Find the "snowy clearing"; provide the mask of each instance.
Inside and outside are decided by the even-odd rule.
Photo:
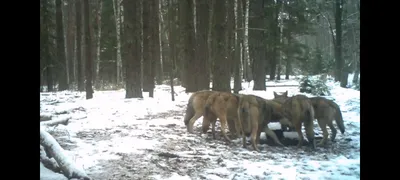
[[[226,145],[217,128],[217,140],[213,140],[211,134],[201,136],[201,117],[195,124],[195,134],[187,134],[183,119],[186,105],[190,95],[185,93],[183,88],[179,86],[174,87],[177,94],[175,101],[171,101],[170,89],[168,85],[157,85],[154,94],[155,98],[149,98],[147,93],[143,93],[144,99],[125,99],[125,91],[95,91],[93,100],[85,100],[85,93],[66,91],[54,93],[40,93],[40,115],[50,116],[54,119],[70,118],[68,126],[61,125],[47,129],[65,150],[66,155],[72,159],[78,167],[83,168],[89,176],[96,180],[152,179],[259,179],[360,179],[360,92],[352,89],[339,88],[339,84],[328,81],[327,85],[331,88],[331,95],[328,99],[333,99],[341,108],[346,129],[344,134],[338,132],[335,143],[330,143],[327,148],[318,147],[316,152],[306,151],[306,146],[299,150],[295,146],[279,147],[260,144],[260,153],[253,151],[250,146],[246,149],[242,148],[239,138],[230,145]],[[273,91],[282,92],[288,90],[289,95],[300,94],[297,87],[267,87],[267,91],[252,91],[252,83],[243,83],[243,89],[240,93],[257,95],[267,99],[273,99]],[[297,80],[282,80],[278,82],[267,81],[266,85],[283,84],[298,84]],[[322,137],[322,133],[315,119],[314,124],[316,136]],[[288,137],[292,137],[293,133],[284,133]],[[275,124],[269,124],[273,129]],[[41,176],[47,172],[41,171]]]

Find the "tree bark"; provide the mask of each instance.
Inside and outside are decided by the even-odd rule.
[[[41,3],[41,48],[43,48],[41,52],[41,58],[44,65],[43,70],[45,73],[45,81],[47,85],[47,91],[49,92],[53,91],[53,67],[52,63],[53,63],[51,56],[50,49],[50,42],[51,44],[50,37],[50,28],[51,18],[52,18],[49,11],[50,10],[49,3],[48,5],[49,1],[43,0],[39,3]]]
[[[151,11],[150,16],[151,22],[150,20],[151,30],[151,52],[152,56],[151,63],[151,77],[152,81],[150,82],[151,88],[150,92],[149,93],[149,97],[154,97],[155,79],[156,75],[158,77],[160,72],[157,72],[157,70],[160,70],[161,62],[160,64],[161,59],[160,52],[160,46],[159,25],[159,0],[152,0],[150,1]]]
[[[151,49],[152,49],[151,44],[152,40],[151,31],[151,5],[149,0],[144,0],[143,3],[143,72],[143,91],[145,92],[149,92],[151,91],[151,87],[152,81],[154,81],[155,80],[151,78],[152,64],[151,62],[153,58],[152,56],[153,56]]]
[[[40,132],[40,143],[47,151],[51,157],[54,157],[61,169],[63,173],[66,177],[70,179],[73,178],[78,178],[78,179],[82,178],[85,180],[90,180],[90,178],[83,170],[78,168],[73,162],[73,161],[64,154],[64,151],[55,139],[47,132],[43,129],[45,127],[41,127]]]
[[[176,58],[176,54],[175,50],[176,46],[176,38],[175,34],[176,30],[175,21],[175,17],[176,15],[173,3],[173,0],[168,0],[169,6],[168,12],[168,16],[169,40],[169,66],[170,64],[169,73],[170,82],[171,92],[171,100],[173,101],[175,100],[174,93],[174,88],[173,83],[175,66]]]
[[[336,35],[334,40],[337,41],[334,43],[335,49],[335,57],[336,61],[335,62],[336,68],[335,77],[335,81],[341,81],[342,71],[343,67],[342,50],[342,7],[341,9],[342,4],[342,0],[335,0],[335,21]]]
[[[291,73],[292,68],[291,63],[292,59],[291,52],[288,50],[287,49],[286,56],[287,56],[286,63],[286,68],[285,79],[288,80]],[[290,46],[291,44],[292,39],[291,37],[291,33],[289,32],[287,32],[287,46]]]
[[[99,8],[97,16],[97,23],[98,27],[97,38],[97,44],[96,59],[95,76],[96,76],[95,85],[96,88],[100,88],[100,75],[99,77],[101,59],[101,43],[102,23],[101,23],[103,4],[102,0],[99,0]]]
[[[209,21],[208,23],[209,17],[209,6],[206,0],[196,0],[196,10],[197,16],[196,14],[197,21],[196,40],[197,44],[196,49],[196,63],[195,68],[197,71],[195,76],[197,84],[197,90],[208,90],[210,82],[209,80],[208,61],[209,54],[208,49],[208,41]]]
[[[207,39],[208,49],[208,59],[207,63],[209,64],[207,69],[208,73],[208,78],[210,81],[213,72],[212,70],[214,61],[215,59],[215,48],[215,41],[213,41],[213,26],[215,23],[214,12],[214,8],[215,0],[207,0],[207,4],[208,3],[210,8],[209,9],[208,14],[209,12],[208,25]],[[208,88],[210,85],[211,84],[208,84]]]
[[[277,80],[281,80],[282,60],[283,62],[283,53],[282,49],[283,45],[283,20],[282,18],[279,20],[281,25],[280,26],[278,22],[278,29],[279,39],[277,48],[279,49],[279,53],[276,54],[280,57],[277,57],[278,61],[277,74]],[[282,0],[278,0],[277,3],[277,7],[278,13],[277,11],[277,16],[279,16],[280,12],[283,11],[283,5]]]
[[[74,11],[74,2],[70,1],[72,2],[68,2],[67,9],[67,25],[66,29],[67,33],[66,37],[66,48],[67,54],[66,54],[68,65],[69,79],[68,84],[71,85],[74,81],[75,78],[74,73],[75,61],[74,63],[75,41],[75,36],[74,28],[75,26],[73,9]]]
[[[235,0],[234,3],[234,14],[235,18],[234,22],[235,30],[235,42],[234,67],[234,72],[233,88],[233,92],[235,93],[239,93],[240,90],[242,90],[242,77],[240,74],[241,59],[241,55],[240,51],[241,51],[240,45],[240,41],[241,39],[239,35],[239,29],[238,31],[239,23],[242,22],[238,19],[242,16],[241,10],[242,6],[241,7],[242,1],[240,0]]]
[[[216,45],[215,59],[213,66],[213,79],[212,84],[213,82],[212,89],[215,91],[220,91],[231,92],[230,83],[230,66],[226,58],[225,36],[227,23],[226,20],[226,0],[216,0],[214,6],[215,23],[213,28],[214,32],[214,38]]]
[[[141,81],[141,52],[140,29],[140,25],[141,19],[139,18],[141,13],[140,7],[141,8],[139,0],[133,1],[123,0],[124,25],[124,29],[123,33],[124,37],[124,51],[127,52],[124,56],[125,60],[126,80],[126,98],[143,98],[142,92]]]
[[[164,25],[163,15],[161,11],[163,0],[159,1],[160,0],[157,0],[157,5],[156,9],[158,16],[158,22],[159,20],[158,27],[158,31],[159,43],[158,41],[159,47],[159,59],[160,60],[156,61],[156,84],[160,85],[163,83],[164,77],[164,70],[163,65],[166,58],[165,53],[162,51],[166,48],[164,44],[165,44],[164,37],[165,37],[163,31],[164,33],[163,23]]]
[[[198,63],[195,57],[195,47],[196,49],[195,43],[194,20],[194,7],[193,0],[179,0],[180,24],[180,32],[182,40],[182,44],[183,53],[182,60],[184,75],[186,80],[185,85],[185,91],[186,93],[190,92],[194,92],[198,90],[197,85],[198,84],[196,75],[198,76],[197,70]]]
[[[113,5],[114,15],[116,27],[117,48],[117,58],[116,65],[117,73],[116,80],[118,85],[120,84],[121,80],[121,72],[122,66],[121,51],[121,47],[120,28],[121,24],[120,17],[120,11],[119,0],[113,0]]]
[[[253,31],[252,33],[255,37],[253,38],[259,39],[256,41],[258,42],[253,45],[255,54],[254,58],[253,67],[253,71],[254,83],[253,90],[266,90],[265,82],[266,80],[266,76],[265,65],[266,67],[265,58],[266,52],[265,41],[266,37],[265,36],[265,32],[263,31]],[[255,25],[256,25],[260,28],[265,28],[264,9],[264,0],[257,0],[254,5],[253,11],[255,15],[255,16],[252,20],[254,24]]]
[[[252,80],[253,80],[252,74],[252,70],[250,68],[250,60],[248,39],[249,39],[248,33],[249,15],[249,4],[250,4],[249,0],[242,0],[244,1],[243,6],[244,4],[244,27],[243,42],[244,52],[243,50],[244,55],[243,66],[245,79],[249,82]]]
[[[68,88],[68,78],[66,58],[65,53],[64,34],[63,23],[62,4],[61,0],[57,0],[55,1],[56,7],[56,30],[57,36],[56,34],[57,39],[56,48],[57,46],[58,71],[58,79],[59,85],[58,90],[60,91],[67,90]]]
[[[84,91],[84,82],[83,69],[82,65],[83,65],[82,61],[81,42],[82,32],[81,34],[82,27],[81,29],[82,21],[82,13],[81,0],[77,0],[76,2],[75,0],[76,14],[76,53],[77,67],[78,85],[78,91]]]
[[[242,80],[240,72],[241,64],[241,54],[240,41],[241,39],[239,35],[239,29],[238,31],[239,23],[242,21],[240,20],[242,15],[241,10],[241,0],[234,0],[234,14],[235,18],[234,23],[235,31],[234,36],[235,34],[235,39],[234,58],[234,93],[239,93],[240,90],[242,90],[241,81]]]
[[[278,22],[279,10],[278,6],[275,6],[274,11],[275,12],[273,17],[272,28],[272,39],[273,45],[270,49],[272,50],[270,64],[270,80],[275,80],[277,65],[277,59],[278,47],[277,49],[279,38],[279,26]],[[281,0],[277,0],[276,4],[280,3]]]
[[[86,81],[86,99],[91,99],[93,98],[92,79],[93,81],[92,75],[93,71],[92,70],[92,60],[93,62],[92,55],[92,47],[90,27],[89,10],[89,0],[85,0],[83,1],[84,13],[84,24],[85,44],[85,49],[86,61],[85,65],[86,73],[85,71]]]

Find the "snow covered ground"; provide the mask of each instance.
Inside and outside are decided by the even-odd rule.
[[[298,150],[295,146],[279,147],[260,144],[260,153],[253,151],[250,145],[247,149],[242,148],[239,138],[227,146],[222,138],[219,138],[219,127],[217,131],[217,140],[213,140],[211,136],[200,136],[202,117],[195,124],[195,134],[188,134],[183,121],[184,113],[188,99],[191,94],[186,94],[181,86],[174,86],[177,94],[175,102],[171,101],[170,89],[168,85],[160,85],[155,88],[154,98],[149,98],[148,93],[144,93],[144,99],[124,99],[125,91],[95,91],[93,100],[85,100],[85,93],[66,91],[54,93],[41,93],[40,100],[40,115],[51,115],[53,119],[62,118],[72,118],[67,126],[61,125],[49,128],[48,132],[53,135],[77,165],[85,170],[88,175],[97,180],[122,179],[261,179],[360,179],[360,92],[352,89],[339,88],[339,84],[328,81],[328,85],[331,89],[331,98],[341,107],[346,129],[346,133],[342,134],[338,131],[336,142],[332,143],[326,148],[318,147],[316,152],[306,151],[307,147]],[[252,83],[243,83],[244,90],[239,93],[258,95],[267,99],[273,99],[273,91],[282,92],[288,90],[289,95],[299,94],[298,87],[267,87],[267,91],[252,91]],[[297,80],[282,80],[278,82],[267,81],[266,85],[283,84],[298,84]],[[315,120],[316,136],[323,136]],[[289,132],[284,135],[290,137],[298,135]],[[280,124],[271,124],[272,129]]]

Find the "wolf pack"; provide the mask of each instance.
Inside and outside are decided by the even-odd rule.
[[[193,128],[194,124],[199,118],[203,116],[202,129],[202,133],[207,133],[211,125],[213,139],[216,139],[215,130],[217,118],[219,119],[222,136],[227,143],[232,142],[225,129],[229,129],[229,132],[233,138],[242,138],[243,148],[247,148],[247,137],[250,136],[250,140],[253,150],[260,152],[260,149],[256,146],[259,144],[261,132],[265,132],[266,136],[271,138],[273,142],[280,146],[284,146],[279,139],[275,132],[268,127],[269,122],[280,122],[283,131],[296,131],[298,135],[299,139],[297,147],[301,147],[303,143],[304,139],[302,131],[302,124],[304,127],[307,139],[311,150],[315,150],[317,146],[326,146],[328,141],[329,132],[328,134],[327,125],[331,130],[330,140],[334,142],[337,132],[333,124],[334,119],[342,135],[345,131],[341,110],[337,103],[324,97],[309,97],[299,94],[288,97],[288,91],[281,93],[274,92],[274,99],[267,99],[251,94],[240,94],[216,91],[202,90],[192,94],[188,100],[184,122],[189,133],[194,133]],[[321,141],[317,144],[315,139],[314,126],[313,120],[317,119],[318,124],[322,131],[323,137]]]

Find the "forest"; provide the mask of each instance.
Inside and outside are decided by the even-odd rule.
[[[78,0],[74,1],[60,0],[40,0],[40,90],[47,92],[69,90],[86,91],[86,99],[92,99],[94,90],[105,90],[126,89],[126,98],[141,98],[143,92],[149,92],[150,97],[154,96],[154,86],[160,84],[182,85],[187,93],[207,89],[240,92],[242,81],[254,81],[254,90],[266,90],[265,81],[281,80],[281,74],[288,80],[290,75],[312,75],[325,73],[334,76],[335,81],[340,81],[341,87],[347,87],[349,73],[355,73],[353,84],[359,83],[360,63],[360,0],[352,0],[219,0]]]
[[[305,179],[319,178],[360,179],[360,0],[354,0],[40,0],[40,159],[41,179],[143,179],[190,178],[211,179]],[[317,153],[308,152],[302,145],[302,122],[306,130],[307,144],[313,147],[314,139],[329,145],[317,149]],[[251,131],[250,140],[254,151],[246,149],[245,124]],[[279,134],[283,144],[274,144],[266,135]],[[222,135],[215,136],[215,126],[220,127]],[[340,130],[341,135],[333,127],[333,118]],[[196,122],[203,115],[203,121]],[[296,149],[293,144],[299,142]]]

